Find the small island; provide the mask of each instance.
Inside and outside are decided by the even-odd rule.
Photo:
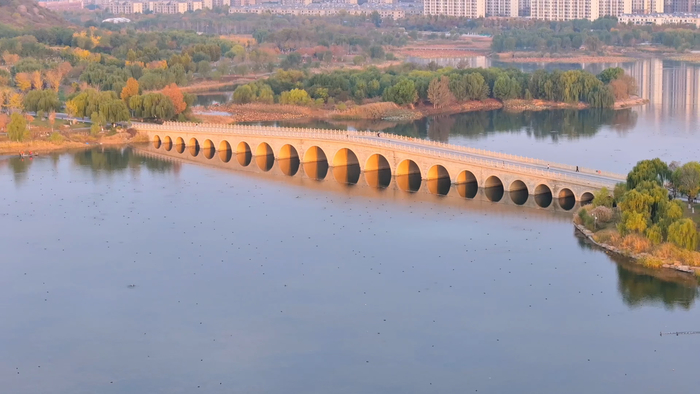
[[[682,165],[676,162],[669,164],[657,159],[640,161],[627,176],[627,181],[617,185],[611,195],[610,190],[602,189],[596,194],[591,204],[580,208],[574,216],[574,226],[593,243],[611,252],[628,257],[647,267],[654,268],[669,268],[697,275],[700,280],[700,253],[698,249],[699,236],[697,227],[700,214],[695,212],[695,200],[700,190],[700,162],[689,162]],[[680,200],[684,196],[686,201]]]

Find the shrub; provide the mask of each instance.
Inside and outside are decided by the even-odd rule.
[[[604,223],[608,223],[612,221],[614,215],[612,209],[601,205],[596,207],[590,211],[590,215],[596,217],[598,222]]]
[[[49,138],[48,138],[50,142],[56,144],[60,144],[64,142],[64,138],[63,135],[58,132],[54,132],[50,134]]]
[[[622,239],[621,247],[626,250],[630,251],[634,253],[640,253],[647,252],[651,249],[652,245],[650,240],[643,236],[638,234],[629,234]]]
[[[595,219],[589,214],[588,213],[586,209],[581,209],[578,214],[578,216],[581,222],[587,229],[591,231],[595,231]]]

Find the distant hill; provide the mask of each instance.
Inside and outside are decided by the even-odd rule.
[[[66,21],[52,11],[39,6],[36,1],[30,0],[0,0],[0,23],[16,28],[41,28],[66,25]]]

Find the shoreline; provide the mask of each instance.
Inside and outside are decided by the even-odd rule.
[[[605,243],[601,243],[595,240],[594,233],[587,229],[582,225],[573,222],[576,231],[582,235],[589,242],[608,253],[623,257],[631,260],[638,265],[650,269],[656,270],[665,269],[696,276],[700,279],[700,267],[696,267],[677,264],[672,264],[666,261],[660,267],[649,267],[641,263],[642,259],[654,257],[648,253],[634,253],[626,251],[612,245]]]
[[[581,110],[591,108],[588,104],[580,102],[576,103],[553,102],[541,100],[508,100],[504,102],[493,99],[488,99],[481,101],[469,101],[453,104],[439,108],[434,108],[428,105],[402,107],[390,102],[380,102],[363,104],[341,111],[334,109],[315,108],[302,106],[251,103],[247,104],[231,104],[223,106],[215,106],[205,107],[205,111],[218,111],[230,113],[230,116],[210,115],[195,111],[195,115],[208,122],[224,124],[229,123],[279,121],[309,121],[320,120],[331,121],[354,120],[367,120],[405,122],[418,120],[430,116],[450,115],[462,113],[502,109],[511,112],[556,110],[560,109]],[[611,110],[619,110],[647,104],[649,100],[638,97],[632,97],[628,99],[616,101]]]
[[[74,141],[64,141],[60,143],[55,143],[44,140],[34,140],[21,142],[5,141],[0,141],[0,155],[8,156],[18,156],[20,152],[30,151],[40,153],[45,153],[63,150],[79,149],[90,148],[98,146],[112,146],[127,145],[133,143],[137,143],[148,142],[147,138],[144,139],[138,136],[129,139],[119,138],[122,136],[111,136],[104,137],[94,141],[86,141],[82,142]]]

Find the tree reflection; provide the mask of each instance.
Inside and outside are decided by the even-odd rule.
[[[14,182],[17,185],[21,184],[22,182],[26,180],[28,174],[28,170],[33,161],[33,158],[20,158],[19,156],[15,156],[8,159],[9,166],[12,170],[13,174]]]
[[[94,149],[81,151],[74,154],[74,162],[80,166],[89,167],[95,174],[112,173],[121,172],[127,169],[132,169],[145,168],[151,172],[164,173],[179,170],[179,163],[175,163],[137,154],[130,148],[119,149],[115,148]]]
[[[663,279],[647,274],[634,272],[618,264],[617,270],[618,274],[618,289],[626,305],[633,307],[658,303],[662,304],[668,309],[672,309],[678,307],[688,310],[693,305],[694,301],[699,295],[698,287],[690,285]]]

